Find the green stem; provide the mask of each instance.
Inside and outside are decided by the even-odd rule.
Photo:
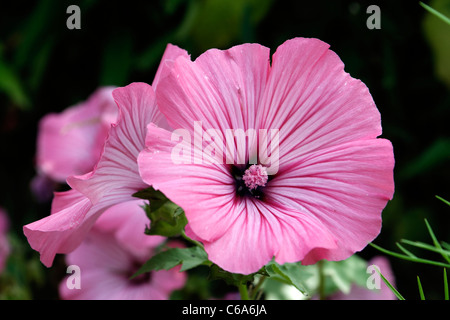
[[[241,300],[249,300],[248,288],[247,288],[246,284],[242,284],[242,283],[238,285],[239,293],[240,291]]]
[[[258,281],[258,282],[254,288],[251,293],[251,299],[254,300],[255,300],[260,289],[266,278],[266,276],[262,275]]]
[[[323,270],[323,260],[319,260],[321,261],[318,261],[319,282],[319,289],[318,287],[319,299],[321,300],[325,300],[325,276]]]

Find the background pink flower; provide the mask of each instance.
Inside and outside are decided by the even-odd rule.
[[[9,219],[6,211],[2,208],[0,208],[0,273],[4,268],[7,260],[10,253],[10,246],[9,241],[7,237],[7,233],[9,230]]]
[[[37,140],[36,165],[39,173],[51,178],[55,181],[65,183],[68,176],[85,174],[93,169],[100,156],[111,125],[117,119],[117,107],[112,96],[113,87],[105,87],[97,89],[87,100],[66,109],[60,113],[51,113],[42,118],[39,124]]]
[[[143,200],[136,200],[119,204],[108,209],[100,218],[79,247],[72,252],[66,255],[66,261],[68,265],[77,265],[80,269],[80,289],[74,288],[70,289],[67,285],[67,279],[62,280],[59,287],[61,299],[104,300],[102,299],[121,300],[168,299],[172,291],[183,287],[186,279],[186,273],[179,272],[179,268],[175,268],[168,271],[163,270],[144,274],[133,279],[129,279],[153,253],[156,247],[164,242],[165,238],[157,236],[148,236],[143,233],[148,220],[144,211],[141,207]]]
[[[381,133],[380,115],[366,86],[346,73],[342,62],[326,43],[316,39],[297,38],[282,43],[270,59],[269,49],[258,44],[243,44],[224,51],[213,49],[206,52],[193,61],[184,56],[178,57],[160,82],[156,91],[159,108],[173,128],[185,130],[194,138],[195,121],[201,121],[204,133],[214,129],[224,137],[227,129],[279,130],[279,146],[271,149],[279,154],[278,170],[265,181],[260,171],[251,169],[249,159],[257,158],[257,144],[251,140],[249,151],[237,144],[221,152],[236,151],[235,159],[245,159],[245,165],[212,163],[199,156],[206,145],[193,146],[189,164],[174,164],[172,153],[181,136],[149,124],[145,151],[138,156],[139,168],[143,180],[159,190],[184,209],[192,233],[202,241],[210,259],[227,271],[247,274],[257,271],[274,257],[278,263],[302,261],[303,264],[312,264],[322,259],[341,260],[362,249],[379,234],[381,226],[381,212],[394,193],[393,172],[394,160],[391,142],[377,138]],[[266,167],[269,159],[258,154],[258,164]],[[210,149],[221,149],[220,143],[208,139]],[[248,181],[256,181],[254,190],[244,183],[244,175]],[[249,178],[252,172],[259,172],[256,180]]]

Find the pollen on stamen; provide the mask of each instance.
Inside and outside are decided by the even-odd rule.
[[[268,175],[265,167],[261,165],[251,165],[244,173],[243,178],[242,178],[244,181],[246,186],[250,191],[255,189],[259,187],[264,187],[266,184],[268,180]]]

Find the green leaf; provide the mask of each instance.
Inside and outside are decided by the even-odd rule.
[[[133,278],[142,274],[146,272],[161,270],[168,270],[180,264],[182,265],[180,271],[185,271],[191,269],[204,263],[209,260],[206,252],[202,248],[198,247],[191,247],[189,248],[171,248],[161,252],[155,255],[146,262],[132,277]]]
[[[268,275],[267,274],[264,267],[260,270],[258,272],[246,275],[237,273],[232,273],[224,270],[215,264],[210,266],[210,277],[209,275],[210,280],[216,280],[220,279],[225,281],[227,284],[232,285],[239,287],[241,285],[245,285],[249,282],[253,282],[256,274]]]
[[[44,0],[37,2],[33,10],[24,22],[24,24],[20,31],[21,36],[21,40],[20,42],[14,58],[14,66],[18,69],[22,69],[34,57],[36,49],[41,47],[43,39],[47,35],[51,33],[52,25],[60,14],[65,14],[64,4],[61,2],[55,2],[51,0]]]
[[[30,105],[30,102],[26,94],[23,85],[17,73],[0,58],[0,91],[4,92],[14,104],[23,109],[29,109]]]
[[[37,90],[42,81],[42,78],[46,72],[46,68],[51,57],[52,50],[55,44],[55,36],[48,36],[46,40],[42,40],[42,43],[33,56],[32,63],[30,63],[31,73],[29,79],[29,85],[32,90]]]
[[[149,188],[138,191],[132,195],[135,197],[146,200],[149,200],[152,207],[152,210],[156,210],[166,202],[168,201],[167,197],[160,191],[155,190],[151,187],[149,187]]]
[[[268,264],[265,268],[270,277],[281,280],[285,283],[293,286],[303,294],[308,296],[309,294],[304,282],[311,274],[298,263],[287,263],[280,265],[274,261],[273,261]]]
[[[443,16],[450,17],[450,7],[447,0],[431,0],[430,3],[434,10],[442,14],[441,16],[433,14],[433,13],[425,15],[422,24],[425,38],[429,44],[433,59],[433,70],[437,78],[441,81],[448,87],[450,86],[450,31],[450,26],[446,21],[447,19],[439,18]],[[446,161],[444,157],[443,164]]]
[[[149,204],[144,207],[147,215],[150,220],[150,228],[146,228],[146,234],[151,235],[159,235],[169,237],[177,236],[181,234],[187,223],[187,220],[182,209],[178,206],[166,198],[164,194],[159,191],[155,191],[152,187],[139,191],[133,194],[133,196],[142,199],[149,200]]]
[[[363,259],[356,255],[354,255],[345,260],[339,261],[325,261],[323,268],[323,272],[328,282],[331,280],[331,284],[327,284],[327,294],[330,290],[335,292],[336,288],[344,293],[349,293],[351,289],[352,283],[361,286],[365,286],[367,279],[367,262]]]
[[[146,234],[151,235],[159,235],[167,237],[172,237],[180,235],[184,229],[187,223],[187,220],[182,209],[173,203],[169,201],[166,202],[155,211],[146,210],[148,216],[150,220],[150,228],[146,228]]]

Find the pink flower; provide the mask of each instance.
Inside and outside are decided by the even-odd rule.
[[[62,299],[79,300],[101,300],[105,299],[120,300],[168,299],[172,291],[183,287],[186,279],[186,274],[175,268],[168,271],[163,270],[144,274],[133,279],[129,279],[142,265],[145,261],[149,259],[157,246],[166,239],[158,236],[146,236],[143,231],[148,220],[140,205],[142,205],[143,200],[134,200],[116,205],[107,210],[97,221],[81,245],[72,252],[66,255],[66,262],[70,265],[75,265],[79,267],[79,288],[67,285],[68,278],[60,282],[59,291]]]
[[[7,237],[7,233],[9,229],[9,220],[8,216],[6,212],[3,208],[0,208],[0,272],[4,269],[7,259],[10,253],[10,246],[9,241]]]
[[[392,146],[388,140],[376,138],[382,133],[380,115],[366,86],[346,73],[342,62],[326,43],[316,39],[297,38],[282,43],[270,59],[269,49],[258,44],[243,44],[224,51],[211,49],[192,62],[187,56],[179,56],[170,66],[156,89],[158,105],[172,127],[177,129],[173,133],[152,124],[148,126],[146,149],[138,156],[139,170],[144,181],[162,192],[185,211],[191,235],[203,243],[210,260],[227,271],[246,274],[255,272],[274,258],[280,264],[300,261],[307,266],[322,259],[342,260],[361,250],[379,234],[381,226],[381,212],[394,193],[393,172],[394,160]],[[223,143],[230,133],[236,135],[236,139]]]
[[[40,252],[43,264],[47,266],[51,265],[56,254],[71,252],[80,244],[101,214],[114,205],[137,199],[131,196],[137,191],[149,186],[140,179],[137,163],[137,155],[145,147],[146,125],[151,122],[166,127],[165,119],[156,106],[154,89],[157,85],[165,65],[179,55],[188,55],[185,51],[173,46],[169,45],[163,57],[163,62],[157,72],[152,86],[142,83],[133,83],[123,88],[116,88],[112,94],[119,108],[119,113],[116,123],[111,126],[101,157],[92,171],[80,176],[71,176],[66,180],[72,189],[66,192],[56,193],[52,205],[52,215],[24,226],[24,232],[32,248]]]
[[[92,170],[99,159],[110,127],[117,117],[117,107],[112,96],[113,87],[105,87],[97,90],[85,101],[68,108],[59,114],[51,113],[42,118],[39,124],[37,143],[36,164],[40,175],[44,175],[55,181],[64,183],[68,176],[84,174]]]

